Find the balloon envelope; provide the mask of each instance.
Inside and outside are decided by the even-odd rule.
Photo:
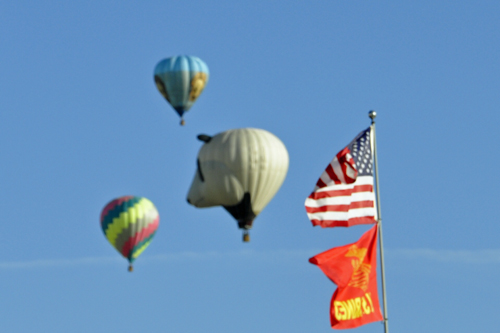
[[[182,118],[183,114],[190,109],[205,87],[208,82],[209,72],[207,65],[199,58],[192,56],[177,56],[162,60],[156,66],[154,72],[154,79],[157,87],[160,92]]]
[[[124,196],[113,200],[106,205],[102,210],[100,219],[101,227],[107,239],[114,248],[131,263],[148,247],[159,225],[159,215],[157,209],[151,201],[145,198],[132,196]]]
[[[202,134],[198,138],[205,142],[198,153],[198,168],[188,194],[188,202],[197,207],[223,206],[238,222],[239,227],[243,229],[250,229],[254,218],[259,214],[275,195],[281,186],[286,176],[289,163],[289,157],[285,145],[273,134],[265,130],[252,128],[245,128],[226,131],[211,137]]]

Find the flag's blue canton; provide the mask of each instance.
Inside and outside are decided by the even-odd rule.
[[[362,132],[350,143],[348,147],[355,162],[357,171],[358,171],[358,176],[373,175],[372,158],[371,146],[370,141],[370,127],[368,129]]]

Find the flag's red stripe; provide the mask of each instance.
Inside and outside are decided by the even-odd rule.
[[[322,228],[333,227],[349,227],[354,225],[367,224],[374,224],[377,222],[374,218],[374,216],[369,216],[365,217],[360,217],[352,218],[348,220],[311,220],[313,226],[321,226]]]
[[[308,197],[311,199],[316,200],[326,198],[342,196],[349,196],[353,193],[368,192],[373,192],[373,185],[358,185],[356,186],[355,186],[351,189],[339,190],[335,190],[318,192],[314,192]]]
[[[357,170],[356,170],[354,162],[352,158],[347,159],[348,156],[346,152],[346,154],[341,157],[343,158],[339,158],[339,160],[345,180],[346,185],[347,184],[351,184],[355,182],[357,177]],[[352,170],[354,172],[354,176],[352,177],[348,176],[348,168]]]
[[[312,213],[325,212],[347,212],[349,209],[349,205],[324,205],[326,206],[316,207],[310,207],[306,206],[306,212],[312,214]]]
[[[360,201],[352,202],[351,204],[347,205],[326,205],[318,207],[312,207],[306,206],[306,209],[307,213],[330,212],[347,212],[351,209],[364,208],[370,208],[374,207],[374,203],[373,199],[368,201]]]
[[[374,206],[374,201],[372,200],[368,200],[364,201],[361,201],[351,202],[350,207],[351,209],[364,208],[373,208]]]
[[[332,181],[333,181],[337,184],[340,184],[341,182],[340,180],[335,173],[331,164],[329,164],[325,170],[327,174],[328,174]]]
[[[324,181],[320,178],[317,183],[316,185],[318,188],[322,188],[328,186],[323,182]]]
[[[344,179],[344,183],[347,184],[353,183],[356,179],[352,180],[351,178],[347,177],[347,169],[348,165],[347,154],[349,153],[349,149],[347,147],[337,154],[337,157],[340,168],[341,168]]]

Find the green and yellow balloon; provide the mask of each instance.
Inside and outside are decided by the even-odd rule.
[[[105,236],[112,246],[124,257],[129,261],[129,271],[133,271],[133,262],[149,245],[159,225],[159,215],[157,209],[151,201],[143,197],[129,196],[124,196],[113,200],[106,205],[101,212],[100,223]]]

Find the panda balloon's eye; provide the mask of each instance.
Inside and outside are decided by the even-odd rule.
[[[202,182],[204,182],[204,178],[201,170],[201,167],[199,159],[197,159],[197,171],[200,178]]]

